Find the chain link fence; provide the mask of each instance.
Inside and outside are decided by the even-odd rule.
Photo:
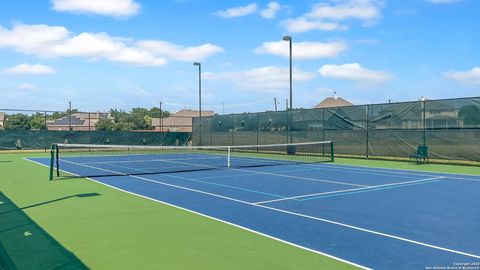
[[[52,143],[114,144],[135,145],[188,145],[191,138],[191,132],[184,132],[185,128],[181,128],[169,126],[168,121],[164,120],[169,118],[169,113],[155,109],[136,108],[129,112],[113,109],[108,112],[82,112],[77,110],[57,111],[24,110],[14,109],[0,109],[0,150],[27,149],[49,149]],[[168,125],[163,125],[164,121]]]
[[[193,118],[193,145],[237,145],[262,144],[321,141],[330,140],[334,142],[336,154],[361,157],[383,157],[406,158],[415,151],[419,145],[428,145],[431,159],[454,160],[480,162],[480,97],[466,98],[364,105],[316,109],[299,109],[290,111],[234,114],[209,117]]]

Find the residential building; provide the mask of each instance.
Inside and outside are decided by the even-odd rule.
[[[335,93],[334,94],[332,97],[328,97],[326,98],[315,106],[313,107],[316,108],[326,108],[339,107],[350,106],[354,105],[354,104],[340,97]]]
[[[192,132],[192,127],[193,117],[199,117],[199,110],[183,109],[172,114],[166,118],[152,118],[152,125],[156,131],[167,132]],[[209,117],[215,115],[214,111],[202,111],[202,117]]]
[[[4,129],[5,115],[5,113],[4,112],[0,112],[0,129]]]
[[[55,120],[47,121],[47,129],[57,131],[66,131],[70,130],[79,131],[86,131],[95,130],[96,123],[101,119],[111,118],[110,113],[101,113],[98,112],[94,113],[73,113],[70,117],[68,116]]]

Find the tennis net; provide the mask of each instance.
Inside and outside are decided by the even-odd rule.
[[[218,169],[283,165],[303,163],[333,162],[334,158],[333,142],[329,141],[317,142],[281,144],[228,146],[150,146],[116,145],[61,144],[54,144],[51,149],[50,178],[66,176],[95,177],[172,173]]]

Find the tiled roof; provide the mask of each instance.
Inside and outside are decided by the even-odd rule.
[[[186,109],[182,109],[171,115],[174,116],[181,116],[198,117],[199,115],[199,111],[197,110]],[[202,110],[202,116],[212,116],[216,113],[213,111],[208,111]]]
[[[68,126],[69,124],[74,125],[83,125],[85,122],[85,120],[82,120],[78,118],[72,116],[69,121],[69,117],[66,117],[55,120],[48,124],[51,124],[49,125],[62,126]]]
[[[54,126],[69,126],[69,124],[72,126],[82,126],[86,127],[91,126],[95,126],[95,124],[101,119],[108,118],[111,116],[107,113],[73,113],[70,118],[70,122],[68,116],[62,118],[47,122],[47,126],[53,127]]]
[[[167,118],[163,118],[162,121],[163,126],[167,127],[168,126],[192,126],[192,117],[175,116],[175,115]],[[160,126],[160,118],[153,118],[152,121],[152,125],[155,126]]]
[[[325,108],[338,107],[349,106],[354,105],[354,104],[342,98],[338,97],[336,98],[332,97],[328,97],[321,102],[317,104],[314,108]]]

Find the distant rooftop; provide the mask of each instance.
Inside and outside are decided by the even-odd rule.
[[[183,109],[182,109],[171,115],[173,116],[177,116],[186,117],[186,116],[191,117],[198,117],[199,115],[199,110]],[[212,116],[216,113],[214,111],[202,110],[202,116]]]
[[[329,97],[325,99],[313,107],[316,108],[326,108],[337,107],[350,106],[354,105],[354,104],[342,98],[337,96],[335,92],[333,96],[334,97]]]

